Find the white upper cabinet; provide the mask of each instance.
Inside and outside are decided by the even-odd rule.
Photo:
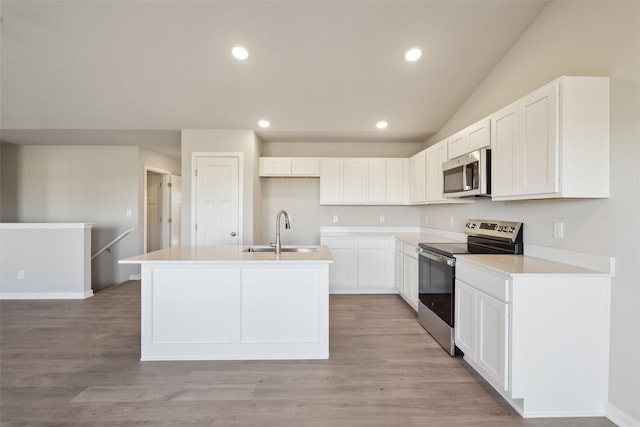
[[[426,203],[426,150],[423,150],[410,158],[410,186],[410,203],[415,204],[422,204]]]
[[[492,173],[491,180],[492,184],[491,193],[493,198],[518,194],[518,157],[517,149],[519,142],[519,111],[518,104],[514,103],[506,107],[492,115],[491,123],[492,137]]]
[[[448,138],[447,137],[448,159],[451,159],[459,156],[491,145],[490,130],[490,122],[489,117],[471,125]]]
[[[491,116],[492,160],[492,199],[499,200],[546,198],[596,198],[609,196],[609,77],[562,77],[526,96]]]
[[[368,163],[366,159],[356,159],[352,158],[343,160],[344,168],[343,174],[344,178],[343,185],[343,202],[347,204],[362,204],[368,202]]]
[[[448,159],[447,152],[447,141],[442,141],[426,149],[426,200],[428,203],[441,202],[446,202],[447,200],[443,194],[443,179],[442,164]]]
[[[320,186],[320,204],[341,204],[344,200],[343,192],[344,174],[344,163],[342,159],[323,159],[321,163]]]
[[[383,205],[388,204],[405,204],[405,176],[407,159],[397,158],[345,158],[343,159],[322,159],[320,184],[321,192],[321,204]]]
[[[320,177],[320,159],[316,158],[299,158],[277,157],[261,157],[259,160],[259,176],[267,177],[271,176],[276,177],[296,177]]]

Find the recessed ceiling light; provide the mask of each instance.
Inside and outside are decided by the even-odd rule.
[[[376,127],[379,129],[385,129],[388,125],[389,124],[385,121],[379,121],[376,123]]]
[[[406,51],[405,55],[405,59],[410,62],[412,62],[416,61],[421,57],[422,53],[421,49],[416,47],[414,47]]]
[[[258,122],[258,125],[263,128],[268,128],[270,126],[270,122],[266,120],[263,119]]]
[[[236,59],[241,60],[245,60],[248,58],[249,54],[248,50],[245,48],[241,46],[237,46],[232,48],[232,54]]]

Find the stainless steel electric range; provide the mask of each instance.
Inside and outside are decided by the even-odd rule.
[[[457,352],[454,343],[454,326],[455,271],[456,255],[465,254],[523,254],[522,234],[523,224],[519,222],[479,220],[468,220],[465,227],[468,242],[454,243],[421,243],[417,249],[419,256],[419,297],[418,318],[419,322],[440,344],[451,356]]]

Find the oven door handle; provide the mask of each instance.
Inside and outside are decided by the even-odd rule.
[[[454,266],[455,264],[455,258],[449,258],[441,255],[426,251],[420,248],[417,248],[416,251],[419,255],[438,262],[445,264],[449,266]]]

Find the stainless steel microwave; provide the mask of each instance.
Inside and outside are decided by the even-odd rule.
[[[490,196],[491,192],[491,149],[481,149],[455,158],[443,163],[443,193],[445,197]]]

